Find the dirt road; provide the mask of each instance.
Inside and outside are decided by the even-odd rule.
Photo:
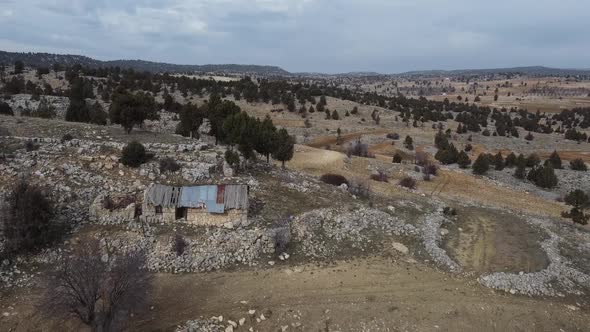
[[[417,263],[407,263],[404,258],[393,261],[381,257],[347,262],[342,262],[329,267],[307,266],[298,267],[278,266],[265,270],[226,273],[222,272],[193,275],[157,275],[158,287],[154,294],[157,305],[147,318],[135,322],[135,330],[171,330],[180,322],[200,316],[207,317],[223,315],[225,320],[246,318],[245,328],[237,329],[246,331],[250,326],[259,331],[280,331],[281,327],[288,326],[287,331],[520,331],[583,331],[590,325],[590,315],[585,311],[569,309],[564,303],[554,299],[533,299],[496,293],[479,285],[475,281],[452,277]],[[251,318],[247,312],[252,309],[256,310],[256,318]],[[262,312],[267,320],[255,322]]]

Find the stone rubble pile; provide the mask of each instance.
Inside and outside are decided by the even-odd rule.
[[[365,250],[368,246],[372,237],[377,236],[402,236],[415,235],[417,231],[415,227],[405,223],[394,216],[380,210],[361,207],[353,211],[342,211],[335,209],[320,209],[308,212],[296,217],[291,223],[292,235],[294,239],[302,245],[302,251],[307,257],[318,258],[329,258],[337,255],[341,243],[346,242],[361,250]]]
[[[426,215],[420,227],[420,234],[425,248],[427,252],[438,265],[446,267],[452,272],[459,272],[462,270],[461,266],[450,258],[444,249],[442,249],[439,245],[441,238],[441,226],[445,221],[446,219],[441,210],[436,212]]]
[[[202,239],[186,239],[187,246],[183,254],[179,256],[173,250],[172,238],[168,241],[152,242],[148,257],[148,266],[149,270],[178,273],[191,272],[207,272],[235,265],[245,265],[250,266],[257,265],[262,256],[274,254],[275,246],[272,230],[248,229],[237,229],[231,230],[216,228],[208,231]]]
[[[13,96],[6,102],[11,106],[14,111],[15,115],[20,116],[23,111],[30,110],[33,114],[37,111],[40,101],[32,100],[30,94],[18,94]],[[68,107],[70,102],[68,97],[53,96],[49,95],[44,95],[42,98],[46,99],[50,105],[54,107],[56,116],[56,118],[60,119],[64,119]]]
[[[33,280],[34,274],[26,273],[18,268],[18,264],[9,264],[8,260],[0,261],[0,289],[4,288],[23,287],[29,286]]]
[[[274,229],[229,229],[212,227],[205,229],[204,233],[191,237],[183,237],[186,246],[180,255],[174,250],[174,236],[156,236],[154,225],[147,224],[129,223],[127,228],[128,232],[109,239],[110,245],[123,252],[139,248],[145,249],[147,256],[147,268],[152,271],[177,273],[200,272],[206,272],[238,265],[253,266],[258,265],[262,258],[273,255],[275,251]]]
[[[225,332],[225,326],[217,320],[213,319],[197,319],[195,320],[190,320],[185,323],[185,325],[181,326],[176,329],[176,332]]]

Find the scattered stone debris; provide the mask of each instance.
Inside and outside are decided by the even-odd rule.
[[[186,322],[183,326],[177,328],[175,332],[224,332],[226,327],[217,320],[213,319],[204,320],[206,319],[197,319],[195,320],[190,320]]]
[[[423,222],[420,227],[420,234],[422,238],[425,249],[432,258],[438,265],[446,267],[452,272],[459,272],[462,270],[461,266],[451,259],[446,252],[446,251],[439,246],[441,235],[441,226],[445,221],[445,217],[441,210],[440,210],[425,216]]]
[[[296,241],[300,242],[302,246],[302,254],[314,258],[325,258],[334,257],[340,249],[339,243],[346,242],[360,250],[366,249],[370,243],[370,238],[374,236],[415,235],[417,231],[414,226],[407,224],[395,217],[385,212],[375,209],[360,207],[352,211],[342,211],[335,209],[321,209],[308,212],[296,217],[291,224],[293,235]]]

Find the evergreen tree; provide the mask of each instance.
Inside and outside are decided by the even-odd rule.
[[[334,120],[339,120],[340,118],[338,113],[335,109],[332,113],[331,118]]]
[[[155,101],[153,97],[148,93],[139,92],[135,94],[130,93],[124,90],[119,90],[113,97],[113,101],[109,110],[109,117],[112,123],[117,124],[121,124],[128,134],[130,133],[134,126],[141,126],[146,119],[153,120],[158,118]]]
[[[413,143],[413,139],[408,135],[407,135],[404,142],[404,146],[409,150],[413,150],[414,148]]]
[[[24,70],[24,63],[22,61],[18,60],[19,61],[15,61],[14,66],[14,74],[17,75],[22,74]]]
[[[527,176],[527,179],[542,188],[552,188],[556,186],[558,182],[558,180],[551,165],[546,165],[540,166],[535,167],[531,170]]]
[[[572,170],[581,171],[587,171],[588,168],[584,161],[582,159],[578,158],[571,161],[570,162],[570,167]]]
[[[458,155],[457,162],[460,167],[464,169],[468,167],[471,163],[471,161],[468,155],[465,151],[461,151]]]
[[[573,222],[583,225],[587,225],[590,218],[590,216],[585,214],[585,210],[590,206],[590,198],[584,191],[577,189],[567,194],[564,200],[566,204],[567,204],[573,207],[569,213],[563,213],[564,217],[571,218]]]
[[[83,122],[87,123],[90,122],[90,115],[89,110],[86,103],[84,99],[74,99],[70,98],[70,103],[66,111],[65,120],[71,122]]]
[[[473,173],[481,175],[486,173],[489,169],[489,161],[488,157],[484,154],[480,154],[476,160],[473,164],[472,169],[473,167]]]
[[[272,152],[276,149],[277,139],[277,130],[269,116],[267,115],[260,125],[260,128],[256,142],[256,151],[261,154],[266,156],[267,162],[270,162],[270,156]]]
[[[132,141],[125,146],[122,151],[121,163],[126,166],[136,168],[147,161],[148,157],[145,149],[143,145],[136,141]]]
[[[519,179],[523,179],[527,176],[525,164],[517,164],[517,167],[515,171],[514,176]]]
[[[108,115],[104,110],[104,109],[98,101],[93,104],[88,106],[89,114],[89,122],[94,124],[101,125],[106,125],[107,123]]]
[[[435,136],[435,142],[434,140],[435,146],[439,149],[444,149],[448,148],[449,144],[448,140],[447,135],[442,132],[443,131],[439,129],[439,130]]]
[[[515,166],[516,164],[516,159],[517,159],[516,155],[512,152],[506,157],[505,162],[505,166],[510,168]]]
[[[176,128],[176,134],[178,134],[187,137],[199,138],[198,130],[202,123],[205,113],[202,109],[191,103],[182,106],[179,112],[179,122]]]
[[[446,164],[446,165],[455,163],[459,160],[458,159],[459,152],[451,142],[445,149],[440,149],[435,155],[435,159],[439,160],[441,163]]]
[[[294,147],[295,141],[293,137],[289,135],[286,129],[282,128],[277,133],[276,148],[273,154],[273,158],[277,160],[282,162],[282,167],[285,168],[285,162],[291,160],[293,156],[294,152]]]
[[[548,160],[547,161],[551,164],[554,169],[562,169],[562,161],[557,151],[554,151],[550,156]]]
[[[230,101],[222,101],[219,95],[215,94],[212,94],[209,99],[208,103],[206,104],[207,114],[209,119],[211,123],[211,133],[216,139],[216,143],[220,142],[224,142],[225,138],[225,134],[223,128],[225,119],[230,116],[241,112],[240,107],[234,103]]]
[[[517,167],[515,171],[514,176],[519,179],[523,179],[526,178],[526,161],[525,157],[521,154],[516,158],[515,166]]]
[[[499,151],[494,157],[494,162],[495,170],[503,170],[505,166],[505,163],[502,155]]]

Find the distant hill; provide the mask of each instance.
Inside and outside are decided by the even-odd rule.
[[[121,68],[138,70],[139,71],[181,73],[193,73],[197,72],[204,73],[226,73],[253,74],[267,76],[285,76],[291,74],[280,67],[273,66],[227,64],[187,65],[181,65],[139,60],[124,60],[102,61],[79,55],[67,55],[43,53],[21,53],[0,51],[0,63],[11,64],[18,60],[23,61],[26,65],[34,67],[49,67],[56,63],[64,65],[71,65],[78,64],[85,66],[96,68],[101,67],[113,67],[117,66]]]
[[[437,70],[413,71],[396,74],[396,76],[461,76],[495,74],[521,74],[533,76],[552,76],[575,75],[590,75],[590,69],[566,69],[552,68],[540,66],[531,66],[527,67],[498,68],[490,69],[474,69],[452,70]]]
[[[124,60],[102,61],[85,56],[42,53],[21,53],[0,51],[0,64],[12,64],[19,59],[27,65],[34,67],[49,67],[56,63],[70,66],[76,64],[95,68],[102,67],[117,67],[157,73],[167,72],[172,73],[227,73],[246,74],[264,76],[319,77],[377,77],[384,76],[413,77],[417,76],[424,77],[449,77],[479,75],[510,74],[520,74],[534,76],[590,75],[590,69],[563,69],[538,66],[503,68],[481,69],[437,70],[412,71],[390,75],[373,72],[353,72],[337,74],[311,73],[291,73],[277,66],[228,64],[184,65],[138,60]]]

